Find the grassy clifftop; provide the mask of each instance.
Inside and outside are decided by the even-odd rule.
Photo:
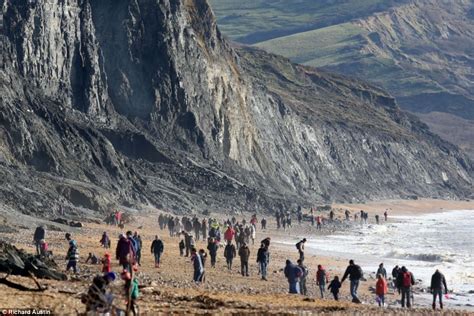
[[[244,43],[251,44],[279,37],[336,24],[344,23],[353,19],[365,17],[375,12],[383,11],[391,7],[405,3],[407,0],[396,1],[392,0],[320,0],[316,1],[310,0],[296,0],[292,1],[282,0],[244,0],[240,1],[224,0],[209,0],[218,18],[218,22],[224,33],[232,39]]]
[[[322,68],[368,81],[390,92],[402,107],[420,115],[435,112],[452,114],[456,120],[474,120],[474,1],[452,1],[430,0],[390,1],[257,1],[250,5],[250,1],[235,3],[214,0],[212,4],[223,32],[235,40],[255,45],[266,50],[289,58],[294,62]],[[448,128],[439,128],[439,124],[447,126],[453,122],[440,115],[435,119],[437,126],[433,125],[433,114],[426,122],[444,138],[450,140],[469,139],[467,131],[461,129],[455,133],[466,133],[461,137],[453,137]],[[469,152],[473,146],[472,142],[454,142]]]

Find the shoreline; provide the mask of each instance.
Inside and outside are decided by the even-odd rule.
[[[390,200],[372,201],[364,203],[350,204],[342,203],[332,204],[333,208],[340,208],[347,209],[351,211],[358,211],[363,210],[372,215],[376,213],[382,214],[387,209],[390,215],[402,216],[415,215],[419,215],[437,213],[456,210],[474,210],[474,201],[468,200],[460,201],[446,200],[430,199],[422,198],[417,200]]]

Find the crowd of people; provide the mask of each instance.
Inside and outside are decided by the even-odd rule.
[[[160,214],[158,218],[158,227],[162,231],[168,230],[170,237],[176,238],[180,256],[189,257],[193,270],[192,280],[197,284],[206,283],[206,262],[210,256],[210,267],[215,268],[220,253],[225,260],[227,269],[232,271],[234,259],[239,256],[241,277],[248,277],[251,251],[250,245],[255,245],[258,222],[262,231],[267,230],[267,220],[263,217],[259,223],[255,214],[248,220],[239,221],[234,217],[221,222],[214,218],[201,219]],[[138,295],[138,280],[135,275],[141,264],[141,256],[143,242],[138,232],[128,231],[120,234],[115,249],[115,257],[122,269],[120,275],[124,283],[124,293],[127,293],[127,309],[135,315],[138,309],[136,302]],[[107,291],[107,286],[114,281],[116,276],[111,268],[112,263],[110,251],[112,242],[107,232],[103,232],[99,242],[106,252],[102,259],[90,253],[85,263],[102,264],[101,274],[94,279],[87,295],[82,299],[88,310],[101,310],[111,306],[113,297]],[[340,289],[346,280],[349,280],[349,290],[353,303],[361,303],[358,294],[359,283],[364,279],[362,268],[351,259],[341,279],[335,275],[331,280],[327,271],[322,265],[318,265],[315,274],[315,283],[321,298],[326,298],[326,290],[329,290],[335,300],[339,300]],[[298,258],[295,264],[288,258],[282,270],[288,284],[288,293],[293,294],[308,295],[308,283],[311,270],[305,265],[305,245],[308,239],[304,238],[296,243]],[[413,304],[412,291],[415,281],[413,274],[405,267],[396,266],[392,271],[392,280],[391,287],[401,295],[401,306],[410,308]],[[268,281],[268,269],[270,262],[270,237],[265,237],[260,243],[256,256],[256,265],[262,281]],[[377,304],[382,307],[387,304],[386,295],[389,289],[387,271],[381,262],[376,273],[375,291]],[[436,300],[443,309],[443,294],[448,292],[445,278],[437,269],[431,280],[431,288],[433,295],[433,309],[436,309]],[[79,246],[70,233],[66,233],[65,237],[68,244],[66,270],[78,273]],[[46,256],[50,253],[46,245],[46,231],[44,226],[39,226],[34,233],[34,241],[38,256]],[[159,269],[165,245],[156,234],[151,243],[150,251],[153,256],[155,268]],[[277,229],[281,228],[286,229],[292,225],[290,213],[276,212],[275,216]],[[324,225],[325,220],[321,215],[314,216],[312,209],[309,217],[319,225]],[[299,225],[305,220],[299,209],[295,214]],[[198,249],[196,241],[205,241],[208,247]],[[365,223],[368,217],[367,213],[361,211],[360,220]],[[336,220],[334,212],[330,210],[328,222]],[[347,210],[344,214],[346,220],[351,220]],[[386,221],[388,216],[386,211],[384,217]],[[120,225],[120,220],[114,224]],[[376,223],[380,222],[377,216]]]

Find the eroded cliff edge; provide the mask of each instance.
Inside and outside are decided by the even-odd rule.
[[[205,0],[76,0],[48,1],[6,0],[3,5],[0,131],[0,198],[3,203],[27,213],[47,213],[63,202],[74,212],[104,209],[112,203],[131,205],[147,204],[176,210],[203,209],[251,209],[264,210],[283,205],[404,197],[410,195],[450,198],[466,197],[472,193],[472,162],[454,147],[431,134],[423,123],[401,111],[389,95],[364,83],[353,81],[313,69],[292,64],[286,59],[252,49],[231,47],[219,32],[212,12]]]

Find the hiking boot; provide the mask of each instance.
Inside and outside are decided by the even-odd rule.
[[[440,309],[443,309],[443,303],[440,303]]]
[[[436,310],[436,305],[434,302],[432,305],[432,309],[435,310]]]

